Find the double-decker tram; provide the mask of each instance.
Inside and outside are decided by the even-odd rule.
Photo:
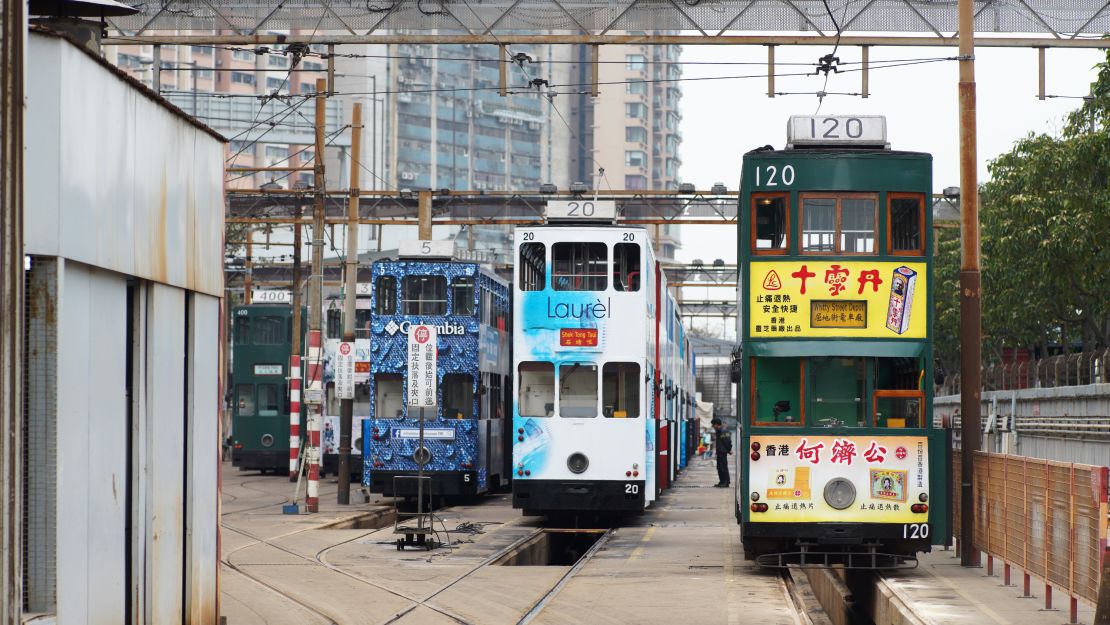
[[[738,255],[741,264],[739,381],[740,435],[736,453],[740,485],[735,497],[746,557],[766,566],[837,563],[853,568],[886,568],[912,565],[917,553],[944,543],[950,531],[948,480],[951,448],[946,431],[932,426],[932,307],[931,155],[889,149],[884,118],[875,116],[799,116],[789,119],[787,149],[761,148],[743,156]]]
[[[246,470],[274,471],[285,473],[289,471],[289,422],[290,398],[288,382],[290,356],[292,344],[292,306],[280,303],[238,305],[232,309],[232,386],[231,401],[232,423],[231,457],[233,466]]]
[[[548,226],[519,228],[515,232],[514,338],[513,469],[513,505],[528,514],[643,512],[673,475],[673,454],[665,455],[677,439],[671,419],[678,420],[679,399],[692,391],[683,368],[693,357],[673,346],[682,334],[665,281],[644,228],[611,225],[616,207],[586,201],[562,203],[559,213],[566,218],[584,208],[595,220],[605,213],[610,225],[565,221],[558,225],[554,202],[548,203]]]
[[[430,494],[435,497],[481,494],[509,485],[510,473],[507,439],[510,383],[510,288],[506,282],[478,263],[452,261],[453,242],[437,241],[402,246],[402,259],[373,263],[367,387],[368,417],[362,423],[363,484],[372,492],[392,496],[416,496],[418,482],[410,477],[418,475],[418,459],[424,460],[424,475],[430,477]],[[419,414],[406,405],[409,327],[423,323],[437,327],[437,408],[425,411],[424,448],[419,447]]]

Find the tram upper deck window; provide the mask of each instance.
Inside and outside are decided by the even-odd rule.
[[[802,227],[802,239],[801,252],[806,253],[845,254],[875,254],[877,198],[871,195],[841,194],[826,196],[803,195],[801,199]]]
[[[559,377],[560,383],[559,406],[560,417],[591,418],[597,416],[598,388],[597,365],[592,363],[572,363],[560,365]]]
[[[381,315],[391,315],[396,314],[397,300],[396,276],[390,276],[382,275],[377,278],[375,284],[375,313]]]
[[[544,243],[530,242],[520,245],[519,260],[519,288],[523,291],[538,291],[544,289],[546,278],[546,249]]]
[[[889,212],[888,217],[889,231],[888,235],[889,245],[889,253],[893,255],[924,255],[924,197],[920,194],[889,193]]]
[[[607,245],[599,242],[559,242],[552,245],[552,257],[553,267],[552,280],[554,290],[565,291],[604,291],[607,287]]]
[[[461,374],[453,373],[444,375],[442,384],[443,394],[442,418],[447,419],[470,419],[474,417],[473,402],[473,377],[469,374]]]
[[[327,338],[336,339],[342,337],[342,311],[338,309],[331,309],[326,312],[326,334]]]
[[[602,371],[602,403],[604,416],[612,418],[637,418],[640,414],[639,389],[640,385],[640,367],[638,363],[630,362],[609,362],[604,364]]]
[[[461,276],[454,279],[451,286],[452,290],[453,307],[452,314],[456,316],[470,316],[475,314],[475,296],[474,291],[475,285],[474,278],[469,276]]]
[[[285,318],[274,315],[256,316],[251,323],[252,343],[258,345],[279,345],[290,340]]]
[[[613,273],[615,290],[628,292],[639,291],[641,282],[640,255],[640,245],[636,243],[619,243],[614,246],[614,254]]]
[[[841,357],[813,357],[809,359],[809,374],[807,382],[807,410],[811,424],[817,427],[858,427],[867,425],[865,410],[866,396],[866,363],[863,358]]]
[[[445,276],[429,275],[412,275],[403,277],[402,290],[402,306],[403,314],[410,315],[445,315],[447,311],[447,280]]]
[[[752,390],[752,423],[758,425],[802,425],[804,421],[802,397],[802,360],[798,358],[753,358],[751,362]]]
[[[402,373],[376,373],[374,380],[375,384],[374,395],[374,417],[380,419],[401,418],[404,414],[403,403],[403,384]]]
[[[358,308],[355,312],[355,334],[356,338],[371,338],[371,325],[372,315],[370,309]]]
[[[234,341],[236,344],[243,345],[247,344],[250,339],[250,317],[243,315],[245,316],[236,316],[234,323]]]
[[[784,254],[788,251],[789,239],[789,227],[788,194],[758,194],[753,196],[752,203],[752,219],[751,250],[757,254]]]
[[[550,362],[523,362],[518,366],[519,382],[519,412],[521,417],[549,417],[554,415],[555,389],[554,365]]]

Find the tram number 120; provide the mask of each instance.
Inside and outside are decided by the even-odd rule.
[[[638,497],[640,492],[640,485],[636,483],[626,483],[624,486],[624,491],[626,498],[632,499]]]
[[[921,539],[928,538],[930,531],[930,527],[928,523],[912,523],[903,525],[903,539]]]
[[[793,165],[786,165],[782,166],[781,171],[776,165],[767,165],[755,167],[755,186],[764,186],[768,187],[785,186],[790,186],[794,183],[795,177],[795,171]]]

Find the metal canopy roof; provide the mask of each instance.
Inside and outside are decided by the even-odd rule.
[[[401,31],[436,31],[441,35],[519,35],[558,32],[573,35],[622,34],[618,31],[682,31],[711,37],[739,31],[801,32],[819,35],[836,34],[836,27],[820,0],[329,0],[162,0],[158,2],[131,2],[127,3],[140,10],[136,15],[108,19],[113,26],[128,35],[170,30],[205,30],[247,35],[299,29],[315,33],[323,41],[327,34],[370,35]],[[982,33],[1019,33],[1047,35],[1053,38],[1091,37],[1110,32],[1110,0],[979,0],[975,2],[975,31]],[[951,35],[957,28],[957,0],[827,0],[843,33],[882,32],[913,32]]]

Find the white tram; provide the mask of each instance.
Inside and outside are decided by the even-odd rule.
[[[677,441],[678,404],[667,401],[693,395],[692,377],[683,369],[694,360],[675,357],[681,352],[672,342],[683,339],[674,304],[644,228],[596,225],[549,225],[515,230],[516,268],[514,306],[513,505],[528,514],[641,512],[670,483],[679,456],[668,451]]]

